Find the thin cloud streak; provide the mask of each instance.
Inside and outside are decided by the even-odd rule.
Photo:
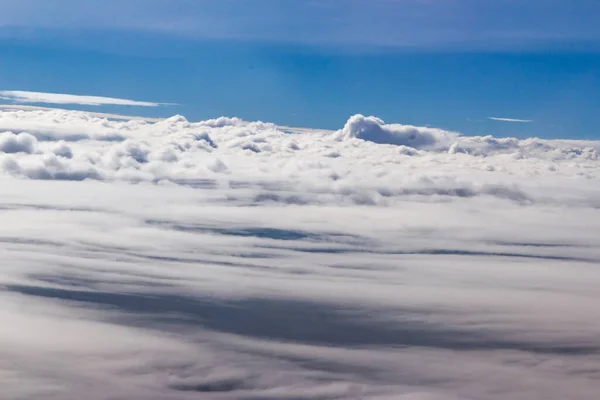
[[[158,118],[139,116],[126,115],[109,113],[95,112],[86,111],[85,114],[94,117],[114,119],[121,120],[139,120],[149,122],[159,122],[165,119],[163,118]],[[62,108],[52,107],[46,107],[26,105],[18,104],[20,105],[10,104],[0,104],[0,111],[22,110],[25,111],[51,111],[55,110],[66,111],[70,111]]]
[[[505,122],[509,122],[528,123],[533,122],[533,120],[520,119],[510,118],[492,117],[488,117],[489,120]]]
[[[0,99],[11,101],[18,103],[34,103],[57,104],[72,104],[94,106],[111,105],[128,106],[151,107],[174,105],[173,103],[160,103],[144,101],[138,101],[126,99],[97,96],[52,93],[27,91],[6,91],[0,91]]]

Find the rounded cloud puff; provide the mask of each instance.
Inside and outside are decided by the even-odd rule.
[[[6,132],[1,134],[0,135],[0,152],[9,153],[23,153],[32,154],[36,152],[37,146],[37,139],[33,136],[27,133],[14,134],[11,132]]]
[[[418,127],[409,125],[391,124],[387,124],[382,120],[376,117],[371,116],[367,117],[359,114],[350,118],[345,125],[341,132],[343,138],[357,138],[380,144],[388,144],[404,146],[420,149],[436,149],[442,147],[447,147],[449,143],[458,136],[458,134],[438,129],[425,127]]]

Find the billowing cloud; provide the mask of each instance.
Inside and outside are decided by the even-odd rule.
[[[354,116],[338,131],[296,129],[227,117],[193,123],[178,115],[160,122],[110,120],[81,112],[58,110],[0,111],[0,184],[7,189],[0,197],[0,305],[0,386],[6,398],[62,400],[151,399],[308,399],[554,400],[595,398],[600,388],[600,294],[600,225],[599,142],[459,136],[455,133],[386,123],[375,117]]]
[[[165,105],[173,105],[168,103],[159,103],[106,97],[51,93],[24,91],[6,91],[0,91],[0,99],[7,100],[18,103],[36,103],[59,104],[72,104],[96,106],[109,105],[129,106],[148,107],[155,107]]]
[[[0,134],[0,152],[5,153],[25,153],[29,154],[34,153],[37,146],[37,139],[33,136],[27,133],[22,133],[17,135],[8,132]]]
[[[355,115],[349,119],[344,127],[341,131],[345,138],[357,138],[381,144],[386,144],[401,145],[414,148],[419,148],[432,149],[446,146],[456,138],[458,134],[444,131],[439,129],[396,124],[387,124],[382,120],[373,116],[367,117],[360,115]]]

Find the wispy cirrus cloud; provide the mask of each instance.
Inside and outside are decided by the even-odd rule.
[[[0,91],[0,99],[6,100],[18,103],[34,103],[57,104],[72,104],[93,106],[112,105],[127,106],[154,107],[170,105],[176,105],[171,103],[160,103],[144,101],[138,101],[126,99],[97,96],[51,93],[26,91]]]
[[[100,2],[84,2],[73,0],[56,0],[51,3],[38,0],[3,0],[0,18],[0,29],[23,28],[63,30],[65,34],[95,30],[149,32],[193,38],[228,38],[326,44],[356,44],[401,47],[423,46],[434,48],[451,46],[487,49],[494,48],[536,48],[543,45],[570,42],[597,42],[600,38],[600,29],[595,22],[600,11],[599,2],[592,0],[574,0],[568,3],[557,0],[532,0],[528,2],[459,0],[450,1],[396,0],[330,0],[308,1],[250,0],[242,2],[234,0],[211,1],[205,0],[179,0],[175,2],[164,0],[107,0]]]
[[[489,120],[505,122],[511,122],[524,123],[528,123],[533,122],[533,120],[523,119],[510,118],[494,117],[488,117]]]

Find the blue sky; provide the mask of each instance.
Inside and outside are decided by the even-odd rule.
[[[75,108],[152,116],[167,116],[178,113],[195,120],[230,115],[297,126],[339,128],[354,113],[372,114],[391,122],[435,126],[471,134],[556,137],[600,138],[600,23],[600,2],[593,0],[489,0],[313,0],[299,1],[277,0],[88,0],[0,0],[0,90],[19,90],[104,96],[179,104],[159,107],[85,106]],[[491,121],[489,117],[532,120],[528,122]]]

